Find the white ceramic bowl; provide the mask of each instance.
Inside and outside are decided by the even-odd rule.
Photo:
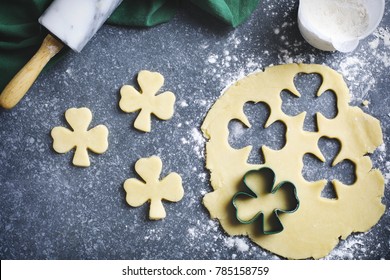
[[[298,12],[298,24],[301,34],[308,43],[318,49],[326,51],[334,51],[349,52],[354,50],[358,45],[360,40],[371,34],[378,26],[384,14],[385,0],[359,0],[363,4],[367,11],[368,17],[368,25],[365,31],[359,36],[352,38],[347,38],[341,39],[326,35],[312,23],[308,14],[310,12],[307,8],[308,1],[313,1],[311,0],[300,0]],[[322,24],[328,24],[325,20]],[[327,1],[329,0],[322,0]]]

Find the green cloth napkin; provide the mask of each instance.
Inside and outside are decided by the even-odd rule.
[[[22,68],[38,49],[47,33],[45,29],[40,26],[37,20],[53,0],[0,0],[0,93],[18,71]],[[131,26],[144,26],[149,27],[169,21],[175,14],[177,7],[186,3],[191,3],[195,5],[228,24],[235,27],[247,19],[256,7],[260,0],[146,0],[124,0],[122,3],[110,17],[108,23],[113,24]],[[49,63],[49,66],[55,63],[69,49],[65,48]]]

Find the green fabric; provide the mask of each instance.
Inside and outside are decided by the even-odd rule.
[[[45,35],[42,31],[40,26],[37,22],[38,17],[41,15],[43,10],[46,9],[51,0],[0,0],[0,90],[2,90],[8,82],[19,70],[33,55],[39,47],[42,42]]]
[[[169,21],[173,17],[175,13],[175,1],[169,0],[124,0],[111,16],[108,21],[109,24],[125,25],[130,26],[145,26],[150,27],[162,23]]]
[[[0,0],[0,90],[1,92],[9,81],[25,64],[34,54],[38,49],[47,33],[40,25],[37,20],[43,12],[50,4],[54,0]],[[260,0],[151,0],[124,0],[122,3],[110,17],[108,23],[113,24],[131,26],[145,26],[149,27],[169,21],[174,15],[178,6],[188,3],[195,5],[228,24],[235,27],[247,19],[256,7]],[[47,66],[53,65],[69,49],[65,48]]]
[[[235,27],[245,21],[254,10],[258,4],[259,0],[227,0],[223,1],[219,0],[191,0],[192,3],[198,6],[213,15],[225,22]]]
[[[247,19],[254,10],[258,4],[259,0],[184,0],[180,1],[170,0],[151,0],[147,1],[143,0],[124,0],[122,3],[113,14],[108,21],[108,23],[114,24],[134,26],[151,26],[168,21],[174,16],[177,6],[186,2],[190,2],[226,23],[234,27],[236,27]],[[133,13],[129,12],[131,11],[136,11]]]

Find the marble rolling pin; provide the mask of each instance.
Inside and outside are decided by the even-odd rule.
[[[0,96],[0,104],[3,108],[10,109],[14,107],[23,97],[32,85],[44,67],[62,48],[65,44],[75,51],[80,52],[87,43],[122,1],[123,0],[55,0],[39,19],[39,22],[49,30],[52,34],[47,35],[38,51],[30,60],[15,76],[4,89]]]

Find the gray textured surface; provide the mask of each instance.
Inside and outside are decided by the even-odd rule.
[[[348,54],[319,52],[305,43],[299,33],[296,22],[297,1],[261,1],[262,3],[250,20],[236,29],[232,29],[201,13],[193,15],[183,12],[170,22],[150,29],[136,29],[104,26],[80,54],[69,52],[62,61],[41,76],[23,101],[12,111],[0,111],[0,259],[272,259],[278,257],[252,244],[246,237],[228,237],[217,222],[210,220],[208,212],[201,203],[203,195],[211,190],[208,173],[204,166],[204,141],[200,133],[200,126],[205,115],[225,87],[242,76],[272,64],[279,64],[292,62],[323,63],[341,72],[352,92],[352,105],[360,106],[363,100],[370,100],[370,105],[362,110],[381,120],[385,145],[389,143],[390,132],[389,127],[390,42],[386,39],[389,29],[383,29],[363,41],[355,52]],[[134,164],[140,158],[158,154],[163,160],[163,176],[173,171],[182,175],[185,195],[180,203],[165,203],[167,218],[161,221],[148,221],[148,205],[133,209],[126,204],[122,184],[126,179],[135,177]],[[142,69],[161,72],[165,77],[164,90],[172,90],[177,96],[175,117],[168,121],[153,119],[152,132],[145,134],[134,130],[132,124],[137,114],[125,114],[118,107],[120,87],[125,84],[136,85],[135,75]],[[105,124],[109,129],[109,150],[103,155],[91,155],[91,168],[78,168],[71,165],[72,153],[61,155],[53,152],[50,131],[54,126],[67,126],[63,113],[70,107],[89,107],[93,113],[92,125]],[[387,206],[386,213],[375,227],[367,233],[354,234],[337,246],[327,258],[334,259],[370,259],[389,258],[390,214]],[[389,180],[390,158],[384,145],[371,156],[375,165]],[[390,24],[389,7],[380,27],[385,28]],[[387,182],[383,202],[389,206],[390,190]],[[232,129],[232,138],[239,139],[243,129]],[[338,174],[324,172],[326,176],[345,176],[338,168]],[[312,169],[308,168],[305,176],[315,179]],[[249,145],[244,140],[233,145]],[[272,134],[267,133],[267,139],[272,139]]]

